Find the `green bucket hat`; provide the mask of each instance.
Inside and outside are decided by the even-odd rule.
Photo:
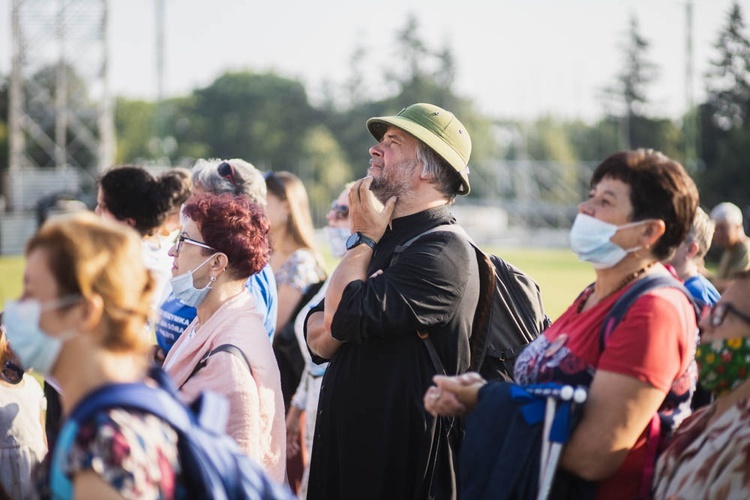
[[[380,142],[388,126],[395,126],[407,132],[423,142],[438,154],[460,174],[462,181],[462,186],[459,194],[465,195],[470,192],[468,164],[472,148],[471,139],[463,124],[450,112],[432,104],[418,103],[402,109],[396,116],[376,117],[368,119],[366,124],[371,134]]]

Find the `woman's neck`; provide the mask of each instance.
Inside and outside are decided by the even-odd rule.
[[[147,360],[145,355],[115,353],[98,348],[88,349],[75,349],[76,346],[64,346],[52,375],[62,388],[61,401],[65,415],[89,393],[102,386],[113,383],[131,383],[140,381],[145,378],[147,367]]]
[[[211,290],[205,298],[197,308],[197,314],[200,326],[206,323],[210,318],[225,302],[243,292],[245,288],[245,280],[239,280],[223,281],[223,278],[228,274],[222,273],[213,284]]]
[[[596,277],[594,296],[605,296],[613,293],[622,287],[623,282],[628,280],[632,276],[637,275],[636,279],[649,272],[654,268],[657,261],[653,257],[645,258],[638,258],[632,257],[630,254],[613,268],[596,270],[597,278]]]

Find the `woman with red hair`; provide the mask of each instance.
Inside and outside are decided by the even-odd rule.
[[[190,401],[202,391],[209,390],[222,394],[230,400],[230,414],[226,431],[248,455],[261,464],[273,479],[281,483],[285,476],[285,419],[279,372],[260,312],[252,295],[245,292],[244,286],[248,277],[262,269],[268,262],[270,252],[268,240],[269,223],[264,208],[246,198],[223,195],[202,195],[188,201],[183,210],[183,228],[169,254],[174,258],[172,270],[172,289],[178,298],[197,309],[197,315],[169,352],[163,366],[179,388],[185,400]]]

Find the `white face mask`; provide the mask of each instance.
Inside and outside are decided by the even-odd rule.
[[[591,263],[595,269],[607,269],[616,265],[629,253],[639,250],[640,246],[624,249],[610,241],[618,230],[639,225],[650,221],[650,219],[626,224],[619,226],[605,222],[585,214],[579,213],[576,218],[570,231],[570,247],[578,256],[580,260]]]
[[[194,269],[177,276],[170,279],[170,281],[174,295],[186,305],[193,307],[197,307],[205,298],[211,289],[211,284],[215,281],[215,277],[211,276],[209,281],[204,288],[198,289],[194,288],[193,273],[199,269],[213,258],[213,254],[202,263]]]
[[[24,369],[32,369],[43,375],[49,375],[57,360],[64,342],[75,336],[74,334],[52,337],[42,330],[40,326],[40,318],[43,310],[52,310],[76,303],[81,300],[80,296],[74,295],[47,302],[43,304],[36,300],[30,299],[19,301],[6,301],[3,319],[9,344],[18,358]]]
[[[346,242],[352,231],[349,228],[325,226],[324,231],[333,256],[340,259],[346,252]]]

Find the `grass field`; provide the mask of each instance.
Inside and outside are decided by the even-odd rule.
[[[594,273],[591,267],[578,261],[573,253],[566,249],[521,249],[485,248],[485,250],[499,256],[523,270],[535,279],[540,285],[547,314],[553,319],[558,317],[588,283],[594,281]],[[19,256],[0,257],[0,305],[7,299],[17,298],[20,294],[22,286],[23,258]]]

